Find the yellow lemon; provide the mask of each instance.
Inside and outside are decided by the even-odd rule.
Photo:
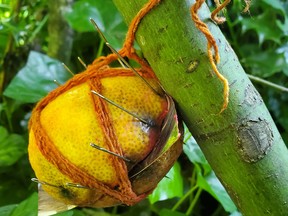
[[[75,76],[64,85],[53,91],[36,105],[33,111],[29,126],[29,159],[38,180],[46,192],[55,199],[66,204],[82,206],[99,207],[111,206],[123,203],[129,205],[139,202],[149,194],[168,171],[181,152],[181,128],[179,128],[173,100],[168,96],[157,94],[129,69],[111,69],[107,67],[101,70],[89,74],[85,72]],[[146,74],[146,80],[154,86],[158,86],[156,80]],[[161,92],[160,87],[155,87],[156,91]],[[99,96],[103,96],[106,100]]]

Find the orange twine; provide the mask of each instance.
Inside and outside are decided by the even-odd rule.
[[[251,4],[251,0],[244,0],[246,5],[244,9],[243,10],[244,13],[248,12]]]
[[[226,21],[225,17],[217,17],[217,14],[227,6],[231,1],[232,0],[224,0],[224,1],[221,5],[220,0],[214,0],[214,1],[216,5],[216,9],[211,13],[211,19],[215,21],[217,24],[221,24]],[[245,4],[245,8],[243,10],[244,13],[248,12],[251,4],[251,0],[244,0]]]
[[[112,197],[129,205],[133,205],[146,197],[147,194],[136,195],[133,191],[127,173],[127,168],[124,161],[116,158],[113,162],[116,169],[120,185],[119,192],[98,181],[93,177],[71,163],[64,157],[54,145],[46,133],[41,123],[40,116],[42,111],[50,102],[58,97],[58,96],[72,88],[85,82],[89,82],[90,85],[94,90],[101,91],[101,85],[99,84],[99,80],[104,77],[119,76],[136,76],[129,68],[109,68],[108,64],[117,59],[119,57],[115,54],[109,54],[111,55],[98,57],[83,73],[77,74],[64,84],[52,91],[35,106],[29,124],[29,131],[33,127],[35,139],[37,140],[37,145],[43,156],[64,174],[71,177],[76,182],[81,182],[87,187],[97,189],[108,196]],[[150,0],[139,12],[133,20],[129,28],[127,36],[123,47],[118,53],[123,57],[127,57],[135,60],[141,65],[141,69],[136,69],[143,77],[150,78],[154,78],[155,76],[152,70],[147,63],[136,54],[133,44],[137,27],[142,18],[155,6],[157,5],[159,1]],[[110,135],[106,137],[106,142],[110,150],[121,155],[122,155],[121,149],[117,143],[115,144],[115,134],[113,134],[112,125],[102,125],[104,123],[110,123],[104,119],[101,121],[101,125],[104,132]],[[92,97],[97,111],[105,110],[99,113],[101,119],[106,115],[102,113],[107,109],[105,103],[99,99]]]
[[[226,21],[225,17],[219,17],[216,15],[232,1],[230,0],[225,0],[221,5],[219,1],[220,0],[215,0],[215,1],[217,8],[211,13],[211,17],[217,24],[221,24],[225,22]]]
[[[196,0],[195,4],[193,5],[192,6],[190,10],[192,18],[196,26],[205,36],[208,42],[207,45],[207,51],[209,60],[211,65],[214,72],[218,78],[222,82],[224,87],[223,92],[224,101],[221,109],[220,112],[221,113],[227,108],[229,101],[229,85],[228,81],[218,70],[216,64],[220,62],[220,57],[217,44],[216,45],[216,41],[213,36],[209,30],[208,26],[202,21],[199,18],[197,13],[200,8],[205,1],[206,0]],[[221,9],[214,15],[216,15],[222,8],[223,3],[222,5],[219,6]],[[213,57],[212,47],[214,51],[214,55]],[[227,0],[225,1],[229,1],[231,0]]]

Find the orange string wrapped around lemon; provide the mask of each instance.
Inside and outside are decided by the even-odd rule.
[[[182,146],[175,107],[171,98],[165,95],[161,96],[157,94],[129,69],[103,67],[91,74],[91,69],[74,77],[64,85],[51,92],[48,96],[38,103],[34,110],[30,121],[29,156],[30,162],[40,182],[44,182],[43,189],[54,198],[64,203],[81,206],[104,207],[123,203],[131,205],[146,197],[156,186],[169,170],[181,152]],[[95,91],[142,118],[141,120],[104,100],[91,91]],[[155,84],[155,80],[147,74],[143,73],[148,81]],[[84,76],[81,83],[77,82]],[[94,144],[98,149],[92,148]]]
[[[29,125],[29,145],[28,150],[30,163],[37,177],[36,181],[41,185],[39,199],[42,203],[38,208],[46,208],[47,197],[52,198],[54,207],[63,210],[72,206],[107,207],[121,204],[132,205],[140,201],[150,194],[172,166],[182,151],[182,125],[178,123],[174,102],[160,87],[151,68],[134,52],[131,34],[136,32],[137,25],[130,27],[127,38],[123,47],[118,54],[112,54],[97,59],[82,73],[76,75],[53,91],[40,101],[33,110]],[[123,56],[134,59],[140,64],[141,68],[137,69],[131,68],[123,58]],[[107,66],[119,57],[127,67],[119,68],[114,68]],[[140,22],[141,17],[135,16],[136,23]],[[45,194],[45,199],[40,197]]]

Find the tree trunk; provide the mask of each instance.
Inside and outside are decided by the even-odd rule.
[[[72,48],[73,42],[73,31],[65,19],[64,20],[63,14],[67,11],[71,10],[71,6],[74,0],[48,0],[49,12],[49,20],[48,25],[49,39],[48,50],[47,54],[51,57],[55,58],[67,64],[70,59],[71,55]]]
[[[223,113],[218,114],[221,109],[223,101],[223,85],[213,73],[207,55],[207,42],[204,36],[195,26],[191,18],[189,8],[195,1],[174,0],[172,1],[164,0],[155,8],[142,20],[136,35],[139,44],[146,58],[155,72],[164,88],[174,99],[178,106],[179,113],[182,117],[203,151],[207,159],[240,211],[245,215],[287,215],[288,209],[288,151],[261,97],[248,78],[240,64],[238,58],[217,26],[209,19],[210,13],[206,5],[201,8],[198,16],[207,23],[219,47],[221,61],[217,68],[230,82],[230,101],[227,109]],[[148,0],[135,0],[131,1],[113,0],[116,6],[122,14],[128,24],[131,20]]]
[[[1,54],[0,65],[0,94],[1,96],[5,88],[17,72],[21,63],[19,63],[17,58],[20,58],[17,55],[19,53],[21,54],[23,53],[18,51],[18,53],[15,51],[15,39],[12,32],[8,32],[7,42],[6,46],[5,51],[3,50]],[[21,8],[21,0],[16,0],[14,1],[10,1],[11,12],[13,15],[12,19],[14,24],[17,25],[19,21],[19,12]]]

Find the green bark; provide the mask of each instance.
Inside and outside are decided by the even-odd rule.
[[[227,110],[219,114],[223,101],[223,88],[222,84],[213,73],[207,55],[207,43],[203,34],[196,29],[190,15],[189,8],[194,1],[175,0],[171,1],[164,0],[142,20],[136,35],[139,44],[146,58],[154,70],[164,88],[175,100],[180,114],[203,151],[207,159],[240,211],[245,215],[287,215],[288,209],[288,151],[261,97],[252,84],[241,66],[237,57],[218,27],[209,19],[210,13],[207,7],[203,6],[199,12],[199,17],[207,23],[218,44],[221,58],[221,62],[218,66],[219,71],[230,81],[230,102]],[[148,0],[136,0],[130,1],[114,0],[115,4],[128,23]],[[188,67],[197,62],[197,67],[192,70]]]

